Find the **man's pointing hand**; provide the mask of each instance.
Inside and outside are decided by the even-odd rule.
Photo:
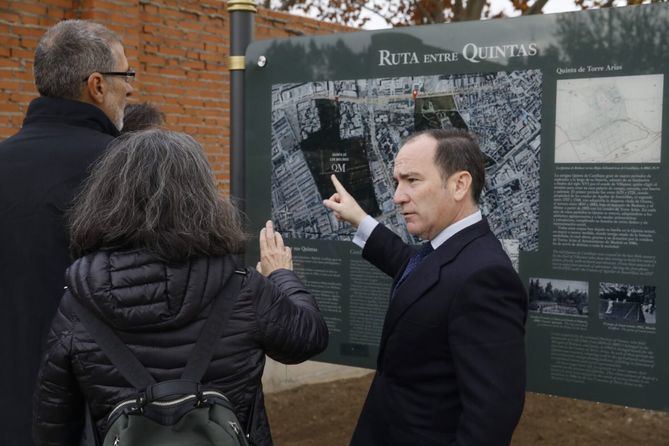
[[[331,175],[331,179],[336,191],[330,198],[323,201],[324,206],[331,210],[339,221],[346,221],[356,228],[358,227],[362,220],[366,217],[367,213],[361,208],[357,202],[346,190],[336,177],[335,175]]]

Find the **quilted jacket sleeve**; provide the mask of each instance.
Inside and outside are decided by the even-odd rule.
[[[84,401],[71,366],[70,359],[73,323],[63,312],[63,302],[61,302],[49,332],[33,397],[33,439],[36,446],[61,446],[78,444],[83,427],[84,413]]]
[[[288,364],[294,364],[304,361],[321,352],[327,347],[329,334],[327,327],[314,298],[306,289],[297,276],[292,271],[281,269],[272,273],[267,280],[261,278],[263,281],[257,306],[257,317],[263,345],[267,355],[280,362]],[[256,272],[252,271],[252,275],[260,275]]]

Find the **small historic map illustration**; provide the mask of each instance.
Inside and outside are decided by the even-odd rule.
[[[272,166],[272,217],[281,232],[291,238],[350,240],[354,232],[349,225],[338,221],[321,203],[334,192],[329,176],[334,173],[368,213],[410,242],[418,241],[407,232],[403,218],[394,204],[393,161],[403,139],[415,131],[431,128],[465,128],[476,134],[486,158],[486,183],[481,207],[496,235],[525,252],[538,249],[539,183],[542,75],[540,69],[508,72],[330,81],[274,85],[272,89],[272,130],[271,134]]]
[[[663,74],[653,75],[628,76],[557,80],[555,157],[555,163],[660,163],[662,116]]]

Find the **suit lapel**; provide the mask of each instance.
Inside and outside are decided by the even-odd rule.
[[[386,315],[380,345],[380,358],[388,336],[400,318],[411,305],[425,295],[427,291],[438,282],[442,267],[455,259],[465,246],[477,238],[491,232],[485,217],[483,220],[462,230],[446,241],[436,250],[427,257],[411,274],[397,290],[395,295],[391,302]],[[396,283],[404,270],[403,267],[393,282]]]

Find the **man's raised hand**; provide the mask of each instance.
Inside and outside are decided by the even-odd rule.
[[[336,191],[330,198],[323,201],[324,206],[332,211],[337,219],[341,221],[346,221],[356,228],[357,228],[367,214],[359,205],[355,199],[350,195],[339,181],[334,174],[330,177]]]

